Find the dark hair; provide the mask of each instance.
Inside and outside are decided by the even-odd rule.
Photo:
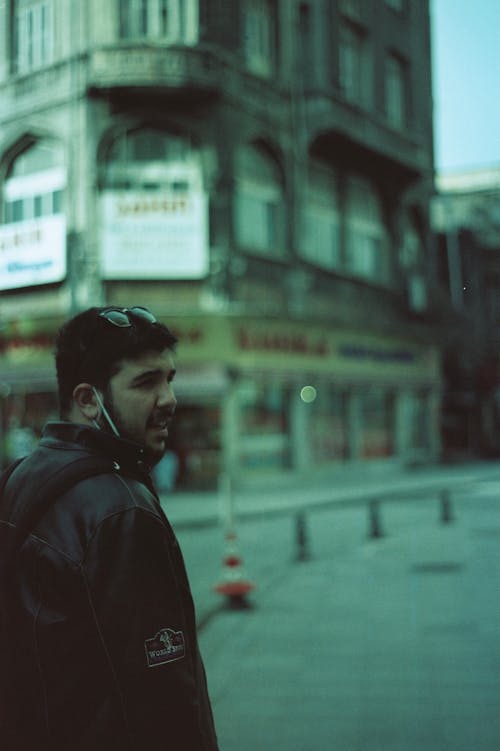
[[[61,417],[66,416],[71,408],[73,390],[80,382],[88,382],[105,391],[111,377],[118,372],[120,362],[125,359],[135,359],[149,351],[173,350],[177,341],[175,335],[163,324],[159,322],[152,323],[132,313],[127,314],[132,325],[125,327],[116,326],[98,315],[110,307],[93,307],[77,315],[65,323],[57,334],[55,356]]]

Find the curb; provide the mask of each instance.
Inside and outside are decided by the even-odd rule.
[[[406,502],[418,496],[448,494],[475,482],[494,481],[500,482],[500,467],[469,465],[455,469],[445,468],[437,470],[433,469],[422,476],[396,476],[384,482],[374,482],[369,485],[359,485],[335,490],[336,479],[332,477],[332,487],[301,487],[292,491],[287,487],[278,492],[275,488],[269,493],[267,504],[262,504],[263,493],[235,493],[234,510],[235,520],[248,521],[285,515],[318,511],[336,507],[340,508],[364,505],[374,502]],[[221,525],[220,496],[214,493],[205,495],[201,493],[190,498],[184,498],[180,495],[174,500],[170,497],[161,498],[161,503],[173,527],[180,530],[199,529]],[[198,512],[192,507],[193,503],[211,506]],[[181,508],[175,509],[177,503],[182,504],[186,509],[190,508],[190,513],[183,515]],[[303,501],[306,495],[310,496],[309,500]]]

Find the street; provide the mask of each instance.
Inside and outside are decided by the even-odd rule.
[[[245,575],[257,584],[248,610],[222,610],[223,598],[213,592],[213,585],[221,579],[225,537],[218,526],[178,530],[197,606],[201,647],[206,665],[221,751],[326,751],[498,751],[500,747],[500,679],[498,671],[500,652],[499,548],[500,532],[498,482],[483,480],[452,494],[451,519],[445,524],[436,496],[381,504],[380,537],[376,539],[365,507],[328,509],[307,514],[307,560],[299,562],[294,515],[241,521],[237,527],[239,548],[245,564]]]

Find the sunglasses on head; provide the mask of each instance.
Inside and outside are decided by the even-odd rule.
[[[135,317],[152,324],[157,323],[157,319],[155,317],[150,311],[143,307],[134,307],[130,308],[110,308],[102,311],[98,315],[113,325],[119,327],[131,327],[133,324],[133,318]]]

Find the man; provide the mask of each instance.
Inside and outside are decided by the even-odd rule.
[[[48,423],[37,449],[14,470],[6,485],[0,509],[0,530],[14,530],[46,481],[82,457],[104,461],[108,469],[86,477],[53,499],[24,539],[15,559],[8,596],[2,606],[5,618],[4,652],[6,665],[0,665],[7,687],[0,741],[1,750],[99,751],[130,750],[214,751],[217,747],[204,670],[197,644],[194,609],[182,557],[173,532],[159,503],[148,473],[165,452],[169,427],[177,404],[173,389],[175,336],[145,308],[90,308],[63,325],[56,343],[56,363],[62,421]]]

